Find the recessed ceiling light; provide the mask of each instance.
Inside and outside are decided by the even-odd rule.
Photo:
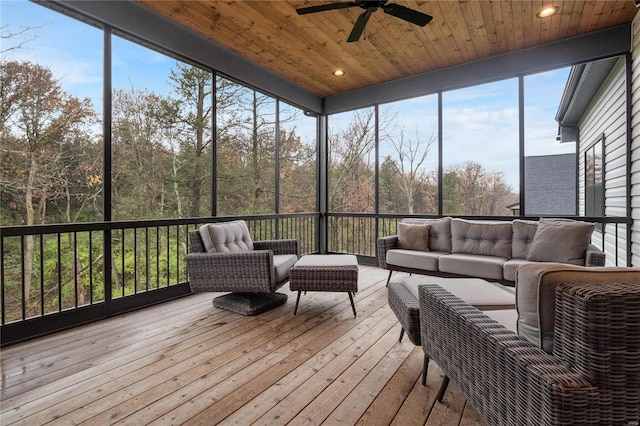
[[[333,75],[338,76],[343,76],[345,73],[345,71],[341,69],[338,69],[333,72]]]
[[[544,18],[549,17],[555,14],[559,11],[559,7],[557,6],[549,5],[551,6],[545,6],[539,10],[535,15],[539,18]]]

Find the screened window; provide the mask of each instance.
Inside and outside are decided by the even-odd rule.
[[[443,93],[443,201],[443,214],[448,215],[511,215],[510,207],[519,200],[519,128],[518,79],[511,79]]]
[[[589,217],[600,217],[604,216],[604,168],[603,170],[604,143],[603,138],[585,152],[585,215]]]
[[[370,213],[374,212],[375,200],[375,137],[376,121],[374,108],[368,108],[345,113],[329,116],[329,160],[328,164],[329,190],[329,211],[336,212],[363,212]]]
[[[275,214],[276,112],[276,99],[225,78],[217,77],[216,81],[217,133],[217,215],[268,214]]]
[[[576,163],[576,151],[575,132],[565,131],[563,137],[559,138],[557,117],[570,72],[570,66],[560,69],[531,75],[524,77],[524,107],[525,147],[524,168],[525,190],[524,194],[525,206],[524,215],[573,215],[577,214]]]
[[[90,222],[102,219],[102,193],[103,185],[102,162],[102,89],[103,83],[102,60],[102,31],[30,2],[3,1],[1,5],[2,27],[0,74],[0,93],[3,110],[1,118],[2,139],[0,143],[0,219],[2,225],[30,225],[48,223]]]
[[[316,211],[316,196],[317,168],[316,157],[317,135],[317,118],[304,115],[303,111],[298,108],[283,102],[279,102],[279,125],[280,135],[279,140],[280,172],[280,213],[288,213],[311,212]]]
[[[193,66],[119,37],[113,36],[112,148],[112,212],[114,220],[137,219],[196,217],[210,215],[211,159],[211,100],[212,76],[211,72]]]
[[[438,103],[437,94],[379,106],[379,113],[379,198],[379,213],[438,214]]]

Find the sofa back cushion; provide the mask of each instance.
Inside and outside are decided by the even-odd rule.
[[[554,218],[542,218],[539,222],[534,238],[525,259],[532,261],[564,263],[578,265],[585,265],[585,257],[595,225],[596,224],[568,219]]]
[[[518,312],[517,326],[519,335],[549,353],[553,352],[554,326],[556,310],[555,297],[556,286],[561,283],[573,284],[578,283],[600,283],[604,285],[617,282],[632,283],[640,283],[640,268],[612,267],[586,267],[555,263],[523,264],[517,269],[516,284],[516,308]]]
[[[451,223],[452,249],[452,253],[461,253],[479,255],[493,256],[510,259],[511,258],[512,248],[512,222],[497,222],[471,221],[454,218]]]
[[[515,219],[512,223],[513,238],[512,239],[512,258],[519,259],[526,259],[531,245],[533,241],[538,226],[538,222],[525,220]]]
[[[451,217],[443,217],[445,218],[433,219],[427,219],[407,218],[403,219],[401,223],[412,224],[427,224],[430,226],[429,233],[429,250],[434,251],[451,253]]]
[[[246,224],[242,219],[235,221],[202,225],[198,230],[202,239],[203,244],[206,251],[212,253],[214,252],[219,253],[249,251],[255,249]]]

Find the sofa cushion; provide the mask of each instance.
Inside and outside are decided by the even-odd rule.
[[[411,250],[429,251],[429,233],[430,225],[426,224],[410,224],[401,222],[397,224],[398,234],[398,247],[402,249]]]
[[[275,273],[275,281],[279,282],[287,278],[291,269],[296,263],[298,259],[297,255],[293,254],[283,254],[279,255],[274,255],[273,257]]]
[[[586,267],[555,263],[532,263],[523,265],[518,268],[516,283],[516,306],[518,313],[518,334],[547,352],[552,354],[553,346],[555,311],[555,288],[560,283],[600,283],[604,285],[615,282],[636,283],[640,284],[640,268],[612,267]]]
[[[207,252],[216,252],[220,253],[231,252],[249,251],[254,249],[253,243],[246,225],[245,221],[241,220],[227,222],[202,225],[198,230],[202,239],[204,247]]]
[[[426,224],[430,225],[429,234],[429,249],[432,251],[444,252],[451,253],[451,217],[443,217],[445,218],[433,219],[421,219],[407,218],[402,220],[402,223],[415,224]]]
[[[516,219],[512,223],[512,229],[513,233],[512,242],[512,258],[521,259],[526,259],[528,253],[535,236],[538,225],[538,221],[532,221]]]
[[[462,253],[456,253],[443,256],[439,259],[438,267],[440,272],[444,272],[489,279],[503,279],[503,266],[506,261],[504,258],[492,256],[475,255]]]
[[[585,265],[585,255],[590,243],[591,236],[596,224],[566,219],[558,219],[542,218],[539,223],[532,243],[526,258],[528,260],[544,262],[553,262],[580,265]]]
[[[537,262],[529,261],[525,259],[509,259],[503,266],[503,276],[505,280],[513,281],[515,282],[518,267],[525,264],[535,263],[539,263]]]
[[[503,257],[501,258],[511,258],[512,246],[512,226],[511,222],[496,222],[472,221],[454,218],[451,223],[452,253],[462,253],[478,255]]]
[[[438,271],[438,259],[443,256],[450,253],[429,251],[429,252],[410,250],[397,249],[387,250],[386,259],[387,267],[391,266],[390,270],[395,266],[413,269],[418,269],[428,271]]]

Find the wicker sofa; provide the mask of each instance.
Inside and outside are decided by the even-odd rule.
[[[473,407],[482,415],[489,425],[637,425],[640,420],[640,269],[624,268],[589,268],[554,264],[522,266],[518,271],[516,286],[517,311],[513,311],[518,333],[511,331],[482,312],[436,285],[428,284],[419,286],[421,344],[425,354],[425,373],[430,359],[435,360],[446,375],[444,384],[450,379],[459,387]]]
[[[565,219],[543,218],[539,221],[519,220],[495,222],[444,217],[437,219],[404,219],[398,223],[398,234],[377,238],[377,257],[380,268],[390,270],[387,285],[394,270],[425,275],[475,277],[510,285],[514,284],[518,267],[528,263],[550,262],[565,263],[586,266],[605,266],[605,254],[589,241],[595,225],[591,223]]]

